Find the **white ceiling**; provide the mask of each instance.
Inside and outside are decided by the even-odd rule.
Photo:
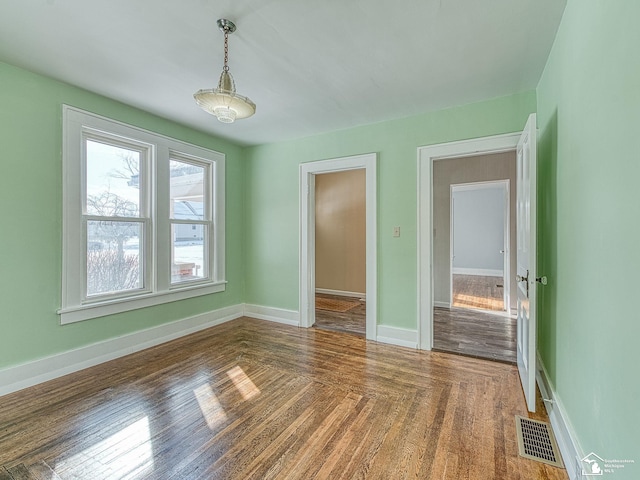
[[[8,0],[0,2],[0,60],[56,78],[204,131],[247,145],[273,142],[392,119],[534,89],[541,74],[567,0],[135,0]],[[257,103],[257,115],[233,124],[223,124],[196,106],[192,94],[202,88],[215,88],[223,63],[223,36],[214,23],[219,17],[233,20],[239,29],[230,36],[229,62],[238,92]]]

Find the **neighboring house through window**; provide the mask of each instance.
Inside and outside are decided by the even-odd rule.
[[[64,139],[63,150],[63,280],[61,323],[69,323],[186,298],[223,291],[225,287],[224,266],[224,155],[67,106],[63,106]]]

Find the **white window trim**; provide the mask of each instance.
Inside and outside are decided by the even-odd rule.
[[[215,211],[215,199],[213,193],[209,191],[209,186],[212,186],[215,179],[215,166],[209,162],[203,162],[201,158],[197,158],[178,151],[170,150],[169,155],[170,160],[173,160],[194,165],[198,165],[204,167],[205,171],[205,176],[208,180],[204,187],[205,189],[205,198],[210,201],[205,201],[204,210],[204,220],[180,220],[173,218],[169,218],[169,228],[178,224],[201,224],[207,231],[204,254],[207,265],[207,270],[211,278],[218,278],[218,274],[216,269],[217,265],[215,254],[211,255],[206,249],[216,240],[212,233],[215,229],[214,215]],[[169,289],[180,289],[186,286],[204,282],[198,279],[174,283],[169,279]]]
[[[61,325],[223,291],[226,287],[225,272],[225,155],[66,105],[63,106],[63,226],[62,304],[59,311]],[[78,180],[82,173],[82,132],[87,129],[94,130],[151,145],[151,158],[149,171],[151,176],[151,213],[153,238],[145,242],[150,250],[150,274],[147,280],[151,290],[122,297],[88,301],[83,299],[83,269],[85,260],[77,253],[82,251],[82,208],[83,182]],[[214,246],[210,260],[210,278],[200,282],[187,282],[183,285],[171,283],[171,263],[165,260],[170,258],[170,242],[157,240],[163,238],[169,238],[170,225],[169,214],[169,157],[173,151],[187,158],[192,157],[209,163],[214,183],[211,201],[213,229],[211,240]],[[166,163],[167,168],[156,168]]]
[[[87,256],[81,257],[80,274],[83,281],[80,300],[80,304],[91,304],[105,302],[120,298],[137,296],[152,293],[154,289],[154,283],[152,277],[152,265],[151,258],[153,254],[152,241],[155,235],[151,233],[150,229],[154,224],[154,219],[152,213],[152,201],[153,193],[151,188],[152,166],[152,159],[155,154],[155,145],[129,138],[125,139],[118,135],[100,131],[83,124],[80,130],[81,158],[73,159],[74,164],[80,159],[80,178],[86,178],[86,171],[87,165],[82,161],[82,157],[86,156],[85,141],[89,140],[106,144],[116,144],[121,147],[140,151],[140,175],[145,181],[141,183],[140,212],[138,217],[113,218],[114,221],[130,221],[142,224],[143,252],[143,276],[148,282],[139,289],[123,292],[117,295],[111,294],[89,296],[87,292],[86,278]],[[107,217],[96,215],[87,215],[86,210],[87,191],[85,182],[81,182],[80,187],[81,197],[83,205],[79,206],[82,219],[80,224],[81,236],[73,236],[64,240],[73,242],[73,251],[78,252],[84,249],[87,239],[87,231],[84,225],[85,221],[96,220]],[[65,205],[63,215],[72,212],[76,214],[77,205],[71,206]],[[73,188],[78,188],[75,183]],[[72,262],[77,260],[73,257]]]

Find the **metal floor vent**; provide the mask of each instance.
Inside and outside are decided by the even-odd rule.
[[[516,424],[519,452],[520,456],[545,463],[554,466],[563,468],[564,466],[553,433],[549,424],[544,422],[534,420],[516,415]]]

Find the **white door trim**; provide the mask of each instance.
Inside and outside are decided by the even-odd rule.
[[[448,308],[452,307],[454,303],[453,278],[453,274],[455,254],[454,244],[455,236],[455,220],[454,215],[455,211],[454,192],[454,185],[450,185],[450,191],[449,195],[450,203],[449,207],[450,219],[449,249],[449,304]]]
[[[377,153],[360,155],[300,164],[300,322],[300,326],[307,328],[314,324],[315,314],[315,175],[357,169],[365,169],[366,199],[366,338],[370,340],[376,340],[377,334]]]
[[[519,131],[518,133],[500,135],[421,147],[418,148],[418,206],[417,210],[418,220],[417,237],[418,247],[418,322],[418,348],[426,350],[431,350],[433,346],[433,206],[432,196],[433,188],[433,162],[445,159],[515,151],[520,135]]]

